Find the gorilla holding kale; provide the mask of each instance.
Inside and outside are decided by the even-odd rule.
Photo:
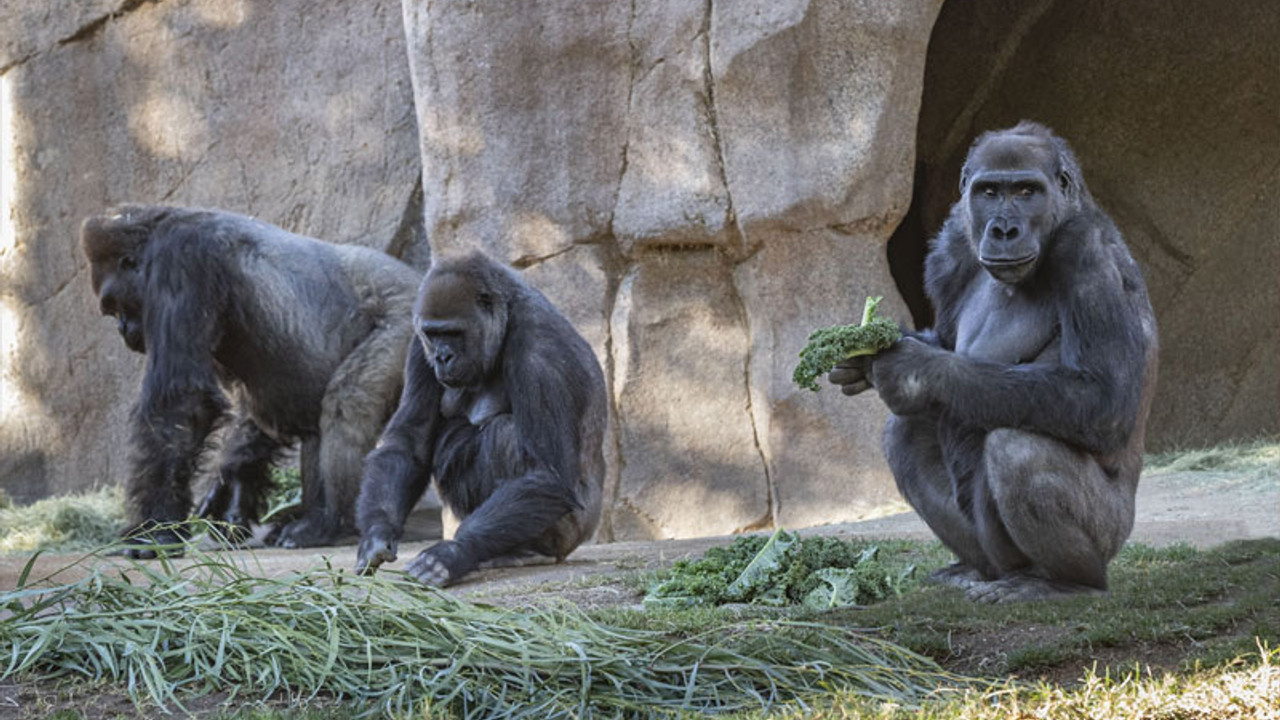
[[[356,569],[365,575],[395,558],[406,516],[434,476],[440,497],[461,520],[454,538],[427,548],[408,564],[407,571],[426,585],[449,586],[485,562],[503,563],[536,554],[561,560],[593,533],[600,519],[604,470],[603,437],[608,406],[603,372],[589,345],[541,293],[524,283],[517,273],[477,253],[435,262],[422,284],[412,317],[417,340],[412,343],[405,367],[405,385],[399,406],[367,462],[355,517],[361,533]]]
[[[132,411],[132,471],[126,482],[129,556],[154,558],[158,546],[180,542],[178,525],[191,511],[191,483],[209,435],[228,415],[228,394],[235,399],[234,423],[225,442],[217,478],[197,511],[198,516],[227,522],[245,534],[263,512],[272,463],[286,446],[299,441],[303,499],[300,515],[276,528],[268,540],[287,548],[327,544],[354,528],[352,510],[359,486],[362,462],[394,408],[402,382],[401,368],[411,336],[410,310],[420,273],[384,254],[362,247],[333,245],[293,234],[254,219],[221,211],[127,204],[84,221],[80,244],[89,260],[92,286],[104,315],[115,316],[119,333],[130,350],[147,355],[140,398]]]
[[[937,317],[934,329],[909,334],[885,352],[841,362],[828,378],[850,396],[874,386],[892,413],[884,433],[884,451],[901,493],[960,561],[935,573],[934,579],[964,587],[972,600],[1006,602],[1106,591],[1108,566],[1133,528],[1135,494],[1142,463],[1145,426],[1157,375],[1157,329],[1143,279],[1114,224],[1095,203],[1084,182],[1078,162],[1066,142],[1041,125],[1025,121],[1013,128],[984,134],[972,145],[961,172],[961,193],[926,259],[925,283]]]

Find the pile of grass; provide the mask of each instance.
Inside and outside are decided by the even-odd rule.
[[[1230,474],[1245,482],[1270,484],[1280,482],[1280,438],[1260,438],[1255,440],[1224,444],[1208,448],[1180,449],[1149,455],[1145,458],[1145,473],[1150,474],[1173,472],[1208,472]]]
[[[39,550],[59,552],[82,552],[106,545],[114,541],[124,521],[123,494],[119,488],[111,487],[72,496],[56,497],[38,501],[30,505],[15,507],[6,502],[0,508],[0,553],[28,553]]]
[[[605,625],[572,608],[514,610],[475,605],[387,572],[374,578],[351,577],[326,567],[279,578],[258,577],[220,555],[199,552],[189,561],[99,567],[70,585],[28,584],[25,572],[16,591],[1,594],[0,679],[19,677],[37,681],[76,678],[123,683],[132,698],[180,708],[182,699],[219,691],[237,699],[328,697],[354,703],[361,713],[403,713],[424,707],[446,709],[461,718],[495,717],[528,718],[650,716],[658,712],[719,712],[769,708],[836,689],[914,706],[932,692],[959,682],[929,659],[856,630],[789,620],[756,620],[724,623],[685,636]]]

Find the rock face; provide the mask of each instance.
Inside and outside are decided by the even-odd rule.
[[[830,390],[817,396],[790,385],[791,367],[810,329],[858,317],[865,294],[894,296],[884,245],[906,206],[925,48],[939,1],[681,2],[620,3],[603,0],[496,4],[404,1],[423,161],[425,221],[434,254],[479,246],[518,266],[581,327],[607,368],[614,404],[609,513],[601,533],[605,539],[683,537],[783,524],[795,526],[853,518],[894,497],[878,443],[885,410],[871,398],[848,400]],[[905,318],[905,306],[890,300],[889,309]]]
[[[1153,447],[1277,432],[1279,137],[1278,15],[1262,0],[1202,7],[1143,0],[1128,3],[905,0],[544,1],[540,2],[111,0],[0,3],[0,484],[19,501],[123,479],[126,418],[142,367],[97,312],[75,238],[80,217],[125,200],[215,206],[258,216],[300,233],[378,247],[424,268],[433,255],[480,248],[517,267],[569,317],[596,350],[610,383],[609,480],[601,539],[668,538],[854,519],[897,498],[878,443],[886,411],[875,397],[799,391],[789,379],[798,352],[812,328],[857,319],[866,295],[883,295],[890,315],[928,322],[918,277],[925,244],[954,198],[960,161],[974,134],[1028,117],[1048,123],[1075,144],[1093,192],[1116,218],[1146,270],[1163,333],[1162,382],[1149,429]]]
[[[307,235],[388,249],[422,266],[429,258],[421,227],[420,161],[400,6],[393,0],[362,2],[140,2],[0,2],[0,325],[0,484],[18,501],[122,480],[126,471],[126,417],[141,375],[142,357],[128,352],[109,321],[100,317],[78,245],[78,224],[82,217],[124,200],[218,207],[255,216]]]
[[[1280,432],[1280,125],[1275,116],[1280,104],[1280,15],[1264,0],[1217,4],[1138,0],[1121,4],[1008,1],[946,4],[937,21],[931,43],[919,129],[916,201],[890,246],[891,256],[911,269],[903,289],[919,288],[917,256],[956,198],[959,169],[972,138],[981,130],[1010,126],[1023,117],[1044,122],[1073,143],[1092,193],[1117,222],[1145,273],[1161,332],[1160,379],[1148,429],[1148,448],[1188,447]]]

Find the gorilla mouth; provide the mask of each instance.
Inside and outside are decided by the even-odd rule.
[[[1038,254],[1034,253],[1020,258],[981,258],[980,262],[984,269],[996,280],[1007,283],[1017,283],[1026,277],[1038,259]]]
[[[990,269],[1015,269],[1034,262],[1038,256],[1036,253],[1018,258],[981,258],[982,265]]]

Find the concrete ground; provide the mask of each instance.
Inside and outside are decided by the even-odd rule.
[[[1280,536],[1280,483],[1274,474],[1260,479],[1257,475],[1242,477],[1220,472],[1169,472],[1145,475],[1138,491],[1136,522],[1130,541],[1160,546],[1182,542],[1201,547],[1237,539]],[[694,539],[598,544],[581,547],[564,563],[481,570],[452,591],[484,600],[506,603],[552,595],[572,600],[574,587],[593,587],[591,603],[610,602],[601,593],[626,593],[617,587],[610,588],[592,576],[664,566],[679,558],[698,555],[713,545],[728,543],[730,538],[714,537]],[[349,545],[311,550],[264,549],[238,552],[257,573],[279,575],[315,566],[325,557],[336,568],[354,568],[355,545]],[[890,538],[929,539],[933,536],[914,513],[906,512],[869,520],[810,528],[804,532],[853,538]],[[40,555],[29,574],[33,580],[55,573],[54,580],[68,582],[86,571],[88,564],[67,568],[78,556]],[[0,557],[0,590],[13,589],[28,559],[23,556]],[[401,545],[399,561],[387,568],[399,567],[434,541],[422,540]],[[419,517],[415,530],[419,536],[434,534],[436,518]],[[97,559],[93,562],[122,562],[117,559]],[[632,602],[634,598],[617,598],[620,603]]]

